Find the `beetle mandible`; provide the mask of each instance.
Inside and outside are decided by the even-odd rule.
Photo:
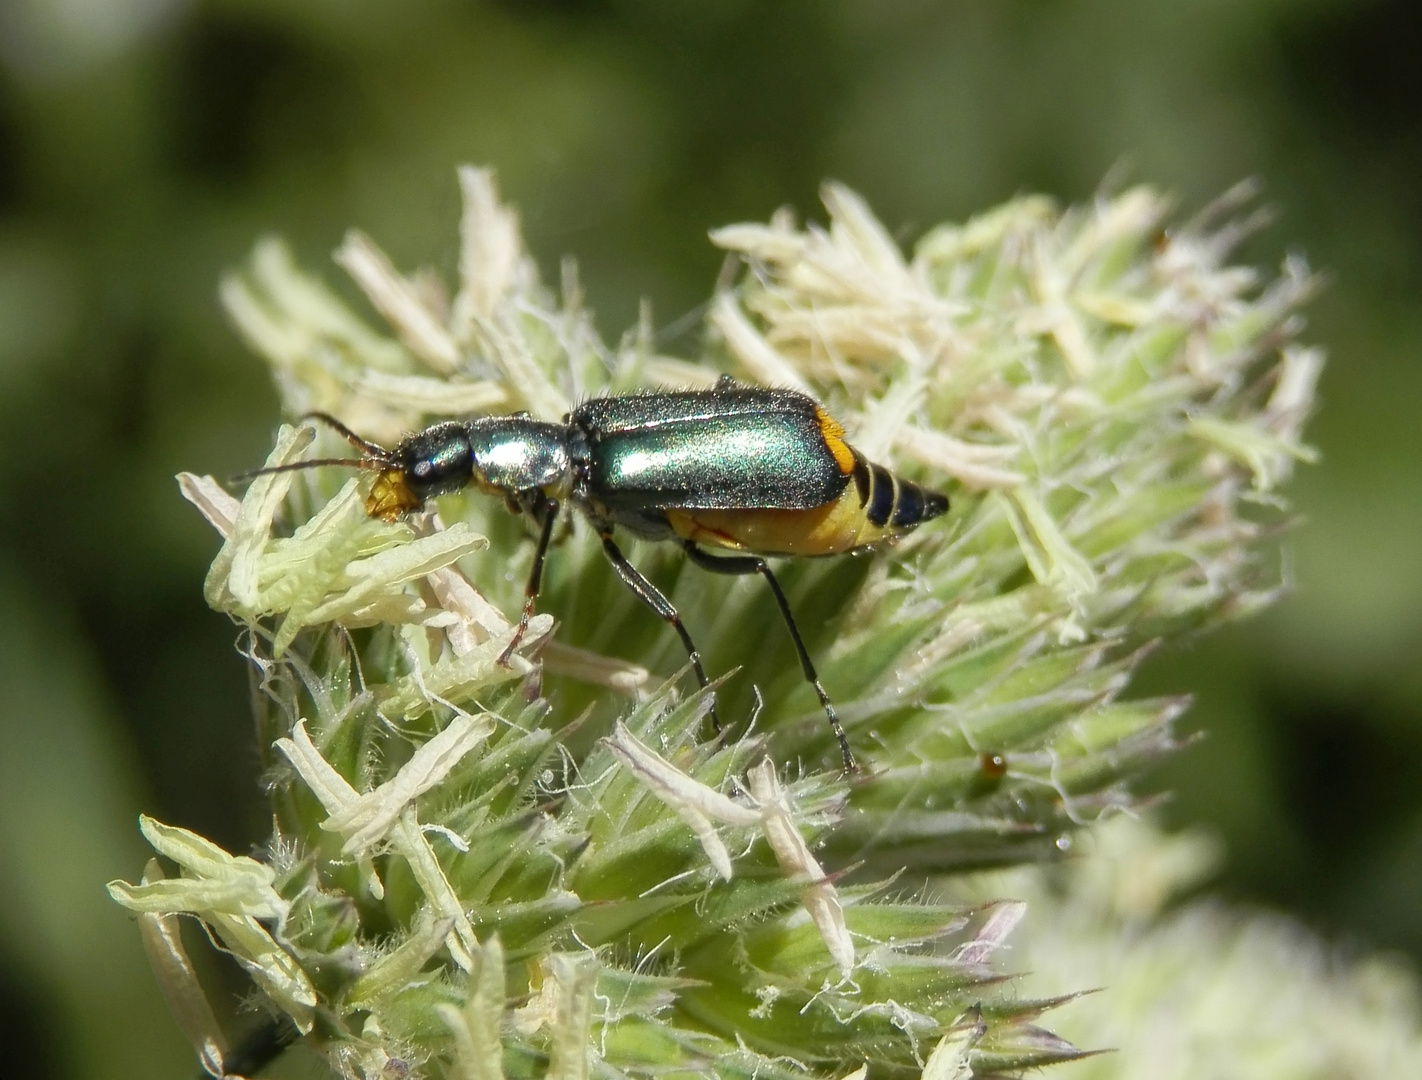
[[[589,519],[615,572],[643,603],[673,627],[685,647],[700,687],[709,685],[697,648],[672,603],[628,561],[614,540],[615,526],[647,540],[679,542],[692,562],[713,573],[764,577],[792,639],[805,678],[813,687],[838,741],[846,771],[857,770],[851,747],[799,633],[786,598],[764,556],[825,556],[859,550],[902,535],[948,510],[948,499],[867,460],[844,440],[844,431],[813,398],[794,390],[743,387],[724,376],[714,389],[645,393],[588,399],[558,424],[519,414],[440,422],[406,436],[393,449],[365,440],[327,413],[310,413],[361,450],[361,458],[309,460],[255,471],[245,476],[330,465],[368,469],[377,473],[365,505],[369,515],[391,521],[422,507],[428,499],[470,486],[504,499],[510,511],[528,515],[538,526],[537,544],[517,630],[499,659],[505,664],[524,635],[539,590],[544,560],[560,509],[570,503]],[[740,553],[724,557],[707,554],[706,547]],[[713,699],[710,718],[720,730]]]

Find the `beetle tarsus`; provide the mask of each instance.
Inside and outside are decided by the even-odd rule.
[[[499,656],[497,662],[502,667],[509,667],[511,662],[511,656],[520,644],[527,630],[534,606],[535,597],[531,595],[526,597],[516,629],[511,639]]]

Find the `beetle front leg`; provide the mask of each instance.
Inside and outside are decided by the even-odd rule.
[[[557,499],[546,498],[540,501],[543,514],[542,525],[529,577],[525,590],[525,600],[514,635],[499,657],[497,662],[502,666],[508,666],[513,652],[521,642],[526,633],[540,587],[543,565],[559,509],[559,503]]]
[[[600,527],[599,532],[605,553],[619,577],[645,604],[661,618],[672,626],[681,640],[688,654],[700,687],[705,689],[709,684],[699,653],[675,608],[658,589],[630,564],[613,540],[610,530]],[[709,714],[714,730],[719,733],[720,725],[713,695]]]
[[[736,576],[758,573],[764,578],[770,588],[792,640],[806,679],[814,689],[840,746],[845,772],[859,771],[848,740],[827,694],[820,682],[813,664],[801,637],[784,593],[764,559],[754,556],[714,557],[703,551],[692,541],[684,540],[683,546],[691,560],[709,572]]]

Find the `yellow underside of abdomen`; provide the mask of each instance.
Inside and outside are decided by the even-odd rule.
[[[815,556],[836,554],[873,544],[900,534],[902,530],[875,526],[866,517],[854,486],[850,484],[839,498],[822,506],[804,510],[743,509],[693,510],[668,509],[664,512],[674,532],[680,537],[704,545],[767,555]]]

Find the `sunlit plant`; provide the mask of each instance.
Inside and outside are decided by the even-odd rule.
[[[1021,198],[966,223],[930,229],[908,258],[854,193],[827,185],[828,227],[800,227],[788,213],[711,234],[745,271],[711,299],[700,356],[661,356],[649,316],[613,348],[595,333],[571,268],[557,294],[544,286],[488,173],[467,169],[456,290],[426,271],[403,277],[371,240],[353,232],[336,256],[387,325],[379,329],[269,240],[221,292],[238,329],[271,367],[288,417],[321,409],[384,445],[439,416],[521,411],[556,421],[581,399],[654,387],[710,388],[719,376],[806,391],[825,404],[863,453],[952,496],[949,515],[871,556],[783,562],[777,570],[862,768],[849,775],[762,583],[707,576],[662,545],[631,545],[632,560],[675,601],[707,661],[725,729],[713,738],[678,642],[608,571],[596,536],[577,520],[554,542],[536,617],[506,664],[533,546],[525,524],[488,496],[463,492],[395,522],[366,514],[367,477],[334,468],[260,476],[239,500],[211,478],[183,475],[181,488],[224,539],[204,587],[208,603],[234,618],[259,683],[257,733],[273,815],[272,839],[255,857],[230,854],[192,833],[145,818],[141,828],[158,853],[140,884],[111,883],[113,897],[136,912],[173,1009],[212,1074],[235,1066],[175,927],[190,914],[250,973],[260,1007],[344,1076],[557,1077],[693,1074],[726,1077],[989,1076],[1069,1059],[1081,1052],[1036,1022],[1057,1003],[1020,994],[997,954],[1024,912],[1017,900],[953,903],[944,874],[1058,858],[1083,826],[1136,804],[1125,780],[1170,750],[1181,701],[1125,697],[1132,670],[1153,642],[1256,610],[1278,593],[1279,488],[1309,451],[1300,439],[1322,357],[1292,341],[1314,278],[1294,259],[1271,281],[1225,261],[1248,227],[1242,190],[1179,226],[1162,196],[1138,187],[1063,213],[1043,198]],[[281,429],[267,466],[350,452],[339,439],[302,423]]]

